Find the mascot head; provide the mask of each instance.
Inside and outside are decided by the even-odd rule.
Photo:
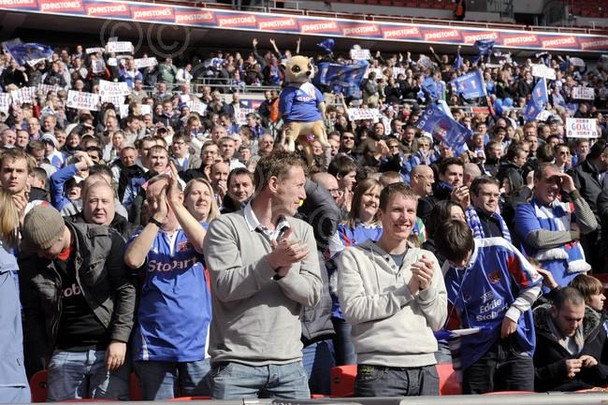
[[[303,56],[298,55],[290,58],[286,63],[284,72],[285,74],[286,82],[291,83],[304,83],[312,80],[314,74],[314,70],[311,59]]]

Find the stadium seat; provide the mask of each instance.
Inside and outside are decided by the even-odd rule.
[[[130,399],[133,401],[138,401],[143,400],[143,392],[141,388],[137,374],[133,372],[130,376]]]
[[[42,370],[35,373],[31,378],[29,382],[31,392],[32,402],[46,402],[47,398],[47,388],[48,374],[47,370]]]
[[[457,375],[450,363],[445,363],[441,364],[437,364],[436,366],[439,377],[440,395],[460,395],[462,392],[462,388]]]
[[[208,396],[182,396],[184,397],[179,397],[167,400],[168,402],[172,402],[191,401],[197,401],[208,400],[212,399]]]
[[[491,392],[483,394],[484,395],[500,395],[519,394],[536,394],[536,392],[532,391],[494,391],[496,392]]]
[[[354,384],[357,372],[357,365],[346,365],[344,366],[337,366],[332,368],[331,373],[331,397],[335,397],[339,398],[344,397],[350,397],[354,396]]]

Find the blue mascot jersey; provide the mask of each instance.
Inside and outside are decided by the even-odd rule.
[[[300,85],[290,85],[284,88],[280,94],[280,103],[279,105],[282,117],[285,123],[294,122],[312,122],[322,120],[322,117],[318,107],[319,103],[324,102],[324,98],[322,94],[313,84],[307,82]]]
[[[211,307],[211,297],[203,262],[203,256],[195,251],[183,230],[180,229],[170,236],[159,230],[145,263],[140,270],[142,282],[141,295],[137,312],[138,321],[133,332],[134,360],[142,360],[188,362],[204,359],[209,324],[212,316]],[[129,244],[139,235],[141,229],[130,238]],[[209,227],[207,223],[200,223],[205,228]]]

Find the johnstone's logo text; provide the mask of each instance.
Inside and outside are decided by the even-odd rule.
[[[185,260],[173,260],[169,262],[159,262],[155,260],[151,260],[148,262],[147,269],[148,272],[170,272],[174,270],[184,270],[189,268],[193,266],[197,262],[197,258],[193,258]]]
[[[326,22],[328,23],[307,24],[303,24],[301,28],[302,32],[309,32],[328,31],[332,31],[336,29],[337,29],[337,27],[336,23],[332,22]]]
[[[367,26],[349,27],[344,28],[344,35],[357,35],[374,34],[378,34],[379,31],[377,26],[373,25],[372,25]]]
[[[209,22],[213,21],[213,14],[208,12],[204,13],[196,14],[195,13],[181,14],[176,14],[176,22],[179,23],[203,22]]]
[[[576,41],[574,37],[567,37],[563,38],[560,38],[548,40],[543,40],[542,42],[542,46],[545,47],[550,47],[568,45],[576,45]]]
[[[603,40],[589,41],[585,42],[581,42],[581,45],[582,49],[587,49],[603,47],[608,47],[608,38]]]
[[[418,36],[420,33],[418,27],[403,29],[402,29],[386,31],[384,33],[384,37],[387,38],[397,38],[413,36]]]
[[[259,24],[259,29],[269,29],[288,28],[292,28],[296,27],[296,21],[293,19],[288,19],[286,20],[278,20],[260,21]]]
[[[458,38],[459,36],[459,32],[455,30],[450,30],[452,31],[442,31],[426,33],[424,36],[425,40],[438,40],[445,39]]]
[[[487,39],[494,40],[498,39],[498,35],[495,33],[484,33],[482,34],[468,35],[464,34],[464,39],[465,43],[471,43],[476,41],[479,40]]]
[[[0,0],[0,6],[34,6],[36,5],[35,1],[31,0]]]
[[[246,17],[224,18],[219,18],[219,26],[222,27],[236,26],[247,25],[255,24],[257,19],[253,16],[248,16]]]
[[[124,14],[128,13],[128,7],[123,4],[115,4],[117,5],[99,6],[91,6],[87,8],[87,15],[96,15],[119,14]]]
[[[80,2],[78,1],[60,1],[62,2],[46,3],[42,3],[41,6],[41,11],[66,10],[64,9],[79,9],[82,7]]]
[[[133,13],[133,18],[136,19],[157,18],[162,17],[172,17],[172,10],[168,8],[159,8],[161,9],[139,10],[135,10]]]
[[[538,38],[534,35],[525,35],[523,36],[508,37],[504,38],[504,45],[522,44],[525,43],[536,43]]]

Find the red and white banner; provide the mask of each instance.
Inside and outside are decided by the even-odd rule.
[[[94,4],[86,5],[85,9],[88,16],[102,17],[119,16],[130,16],[130,11],[128,5],[123,3],[107,3],[105,4]]]
[[[175,22],[178,24],[211,24],[215,23],[215,17],[213,12],[206,10],[201,10],[197,11],[175,11]]]
[[[169,21],[173,22],[175,18],[173,11],[173,7],[137,7],[131,6],[131,13],[133,20],[138,21]]]
[[[383,37],[386,39],[421,39],[421,33],[419,27],[382,27]]]
[[[293,17],[289,17],[263,18],[259,17],[257,20],[258,29],[266,31],[284,31],[282,30],[294,31],[299,29],[298,21]]]
[[[83,5],[82,0],[39,0],[39,10],[44,13],[74,12],[78,13],[83,12]]]
[[[315,20],[311,22],[305,21],[300,22],[300,29],[301,33],[306,34],[341,34],[340,24],[336,21],[330,20]]]
[[[223,28],[256,28],[257,21],[255,15],[243,14],[230,14],[228,15],[218,15],[216,19],[218,27]]]

